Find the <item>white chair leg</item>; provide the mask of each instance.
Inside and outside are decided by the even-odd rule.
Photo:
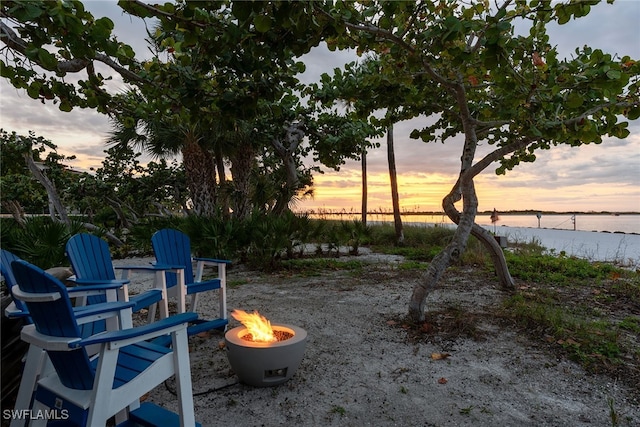
[[[20,410],[30,409],[32,397],[38,380],[43,373],[47,359],[46,352],[42,349],[31,344],[28,349],[24,367],[16,400],[15,409]],[[15,419],[10,422],[10,427],[23,427],[26,423],[26,419]]]
[[[96,370],[97,375],[95,376],[91,401],[96,403],[89,408],[89,412],[87,420],[87,426],[104,426],[111,415],[113,415],[111,405],[110,396],[113,392],[112,389],[117,363],[117,358],[119,353],[119,349],[107,350],[107,344],[103,344]]]
[[[222,263],[218,265],[218,274],[221,284],[219,292],[220,318],[227,319],[226,293],[226,265]]]
[[[199,298],[199,294],[197,293],[191,295],[189,306],[189,311],[194,312],[196,312]]]
[[[29,424],[30,427],[46,427],[47,421],[46,417],[38,417],[31,420]],[[38,401],[34,401],[33,407],[33,411],[35,414],[40,413],[44,413],[50,410],[47,406],[42,403]]]
[[[148,311],[147,322],[150,323],[151,323],[156,320],[155,319],[156,315],[156,311],[158,303],[155,303],[148,307]]]
[[[172,333],[172,338],[174,365],[176,382],[176,390],[179,401],[179,408],[180,423],[181,427],[194,426],[195,424],[194,404],[193,400],[191,375],[188,348],[188,338],[186,328]]]

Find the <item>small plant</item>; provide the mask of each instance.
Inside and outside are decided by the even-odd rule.
[[[473,410],[474,406],[475,405],[471,405],[471,406],[464,408],[460,409],[460,411],[459,411],[461,415],[470,415],[472,410]]]
[[[617,427],[619,424],[619,417],[615,408],[615,401],[612,397],[608,397],[607,399],[607,403],[609,408],[609,414],[611,422],[611,426],[613,427]]]
[[[346,413],[346,409],[343,407],[334,405],[331,410],[330,412],[334,414],[339,414],[337,415],[344,416]]]

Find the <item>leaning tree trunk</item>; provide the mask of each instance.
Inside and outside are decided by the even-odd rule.
[[[216,213],[216,190],[217,186],[216,181],[214,159],[210,152],[203,148],[199,143],[199,139],[193,133],[186,133],[185,138],[184,145],[182,150],[187,186],[189,190],[193,206],[193,213],[207,217],[213,217]]]
[[[510,276],[501,249],[494,239],[491,244],[485,233],[479,231],[479,227],[475,224],[478,202],[473,179],[478,172],[473,171],[473,162],[477,145],[477,135],[475,125],[467,105],[465,91],[463,85],[456,85],[453,91],[457,104],[460,109],[460,117],[465,136],[465,141],[461,161],[461,168],[458,180],[450,192],[443,200],[443,208],[448,217],[458,225],[452,240],[433,260],[421,280],[414,288],[409,305],[409,317],[416,322],[424,322],[426,299],[430,290],[434,288],[447,268],[454,262],[458,261],[466,248],[468,239],[472,232],[479,237],[481,242],[489,249],[504,287],[513,287],[513,281]],[[462,215],[455,209],[455,203],[462,199],[463,203]]]
[[[67,212],[59,197],[54,184],[38,167],[32,157],[30,152],[24,154],[25,161],[28,168],[32,173],[38,182],[42,184],[47,192],[49,205],[49,210],[52,221],[62,222],[69,227],[71,223],[68,217]]]
[[[391,188],[392,201],[394,221],[395,230],[396,244],[400,246],[404,244],[404,240],[403,227],[400,213],[399,200],[397,176],[395,157],[393,133],[393,125],[389,124],[387,131],[387,152],[389,172]]]
[[[464,170],[449,194],[443,200],[443,207],[446,214],[457,226],[453,239],[448,246],[433,259],[421,282],[415,286],[413,292],[409,306],[409,317],[416,322],[424,321],[426,299],[429,291],[434,288],[448,266],[459,260],[466,247],[470,235],[475,235],[489,252],[493,262],[502,287],[506,289],[513,289],[514,282],[509,272],[502,249],[490,233],[475,223],[478,202],[473,181],[474,175]],[[455,203],[463,199],[463,211],[461,215],[455,207]]]

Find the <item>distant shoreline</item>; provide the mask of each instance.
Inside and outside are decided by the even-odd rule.
[[[614,216],[623,215],[640,215],[638,211],[625,212],[609,211],[555,211],[533,210],[510,210],[508,211],[497,211],[501,215],[535,215],[539,214],[546,215],[610,215]],[[332,210],[311,210],[296,212],[302,214],[325,215],[363,215],[358,211],[348,211],[342,210],[338,211]],[[432,215],[446,215],[441,211],[403,211],[399,214],[403,216]],[[393,211],[368,211],[366,215],[393,215]],[[491,210],[478,212],[477,215],[490,215],[494,212]]]

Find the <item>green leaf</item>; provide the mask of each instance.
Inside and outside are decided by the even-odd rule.
[[[68,100],[64,99],[65,100],[62,100],[59,106],[59,108],[61,111],[68,112],[72,111],[72,106]]]
[[[263,15],[259,15],[254,18],[254,23],[255,27],[258,32],[265,33],[271,29],[271,18],[268,16]]]
[[[567,96],[566,103],[567,107],[572,108],[576,108],[582,105],[584,101],[582,96],[579,93],[573,92]]]
[[[250,2],[239,1],[235,1],[232,5],[232,14],[241,21],[248,19],[252,12],[252,7]]]
[[[38,81],[35,81],[31,83],[31,85],[27,88],[27,92],[30,97],[34,99],[38,99],[40,96],[40,90],[42,86],[42,83]]]
[[[40,65],[44,68],[48,70],[56,70],[57,68],[58,62],[55,56],[46,50],[44,49],[38,49],[38,58]]]
[[[639,118],[640,118],[640,107],[634,107],[636,108],[631,108],[626,115],[627,118],[631,120],[635,120]]]
[[[620,79],[622,74],[621,71],[617,70],[610,70],[606,72],[607,77],[612,80],[616,80]]]

